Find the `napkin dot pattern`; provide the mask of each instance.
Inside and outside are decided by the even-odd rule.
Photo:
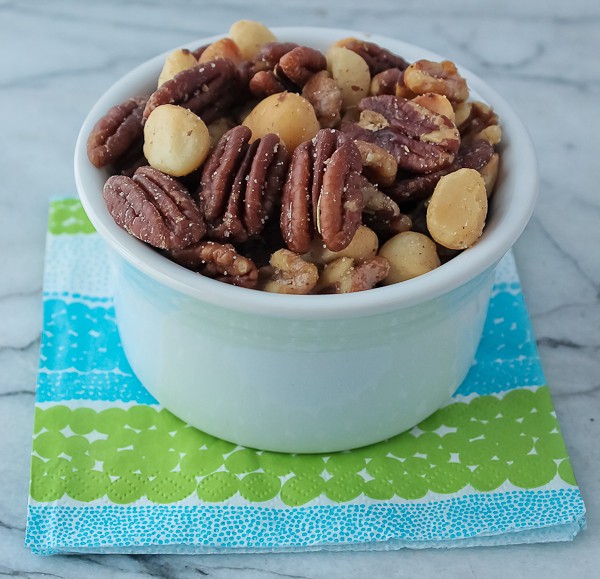
[[[87,502],[106,496],[119,504],[135,502],[143,497],[157,504],[174,503],[194,494],[205,502],[222,502],[238,494],[249,502],[263,502],[278,496],[287,506],[300,506],[322,496],[335,503],[349,502],[363,494],[375,500],[386,500],[394,496],[409,500],[419,499],[428,493],[453,494],[468,486],[486,492],[500,488],[507,480],[519,488],[535,488],[546,485],[557,476],[571,485],[573,478],[547,388],[512,390],[503,396],[479,396],[470,401],[450,404],[423,422],[415,429],[384,442],[353,451],[326,455],[289,455],[238,447],[188,426],[165,409],[141,405],[97,411],[89,407],[60,405],[36,409],[32,495],[38,501],[56,500],[65,494],[76,500]]]

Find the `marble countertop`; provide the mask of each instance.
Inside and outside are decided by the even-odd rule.
[[[137,577],[294,578],[446,576],[450,577],[595,576],[600,565],[600,308],[600,197],[594,175],[597,171],[596,137],[600,94],[599,38],[600,4],[588,0],[542,0],[483,3],[472,0],[416,2],[337,0],[280,0],[275,10],[269,0],[210,2],[147,0],[126,3],[113,0],[102,2],[0,0],[0,153],[0,413],[4,441],[0,448],[0,576],[29,577]],[[34,394],[41,321],[41,288],[48,198],[53,195],[76,195],[71,158],[78,129],[87,111],[102,92],[131,67],[170,47],[224,30],[237,18],[255,18],[271,25],[313,25],[357,29],[396,37],[437,51],[473,70],[505,96],[526,122],[535,143],[540,163],[541,195],[534,215],[515,251],[541,355],[565,439],[588,510],[588,528],[573,543],[461,550],[221,556],[78,556],[42,558],[31,555],[24,545],[24,537]]]

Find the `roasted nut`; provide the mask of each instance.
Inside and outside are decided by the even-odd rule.
[[[369,179],[373,183],[383,187],[390,186],[395,180],[398,167],[397,162],[390,153],[375,144],[360,140],[356,140],[355,143],[360,153],[363,166],[363,172]]]
[[[436,245],[430,238],[423,234],[411,231],[407,231],[396,235],[386,242],[379,251],[379,255],[387,258],[390,265],[389,273],[384,280],[384,284],[388,285],[401,282],[422,275],[440,266],[440,260],[436,251]]]
[[[320,238],[316,238],[311,242],[309,250],[307,254],[303,256],[307,261],[319,264],[326,264],[340,257],[347,257],[352,259],[356,262],[360,262],[365,261],[373,257],[377,254],[379,243],[376,233],[362,224],[357,230],[349,245],[344,249],[338,252],[334,252],[328,249]]]
[[[239,254],[231,244],[223,244],[210,241],[204,241],[186,248],[169,252],[170,259],[185,267],[208,277],[236,286],[252,289],[256,288],[258,281],[258,270],[251,260]]]
[[[190,110],[199,116],[207,123],[223,115],[228,107],[238,98],[240,81],[235,65],[229,59],[221,59],[201,64],[178,73],[175,77],[165,82],[150,96],[144,110],[143,117],[145,121],[156,107],[166,104],[173,104],[181,106]]]
[[[461,102],[467,100],[469,93],[466,81],[458,72],[454,63],[447,61],[443,61],[439,63],[426,60],[419,60],[408,67],[404,72],[404,82],[407,87],[416,94],[435,93],[443,95],[453,102]]]
[[[185,188],[176,180],[151,167],[142,167],[137,169],[132,179],[125,176],[111,176],[104,185],[103,196],[110,214],[118,225],[137,238],[155,247],[166,250],[181,249],[199,241],[204,235],[206,230],[201,213]]]
[[[244,242],[248,237],[260,234],[266,222],[280,198],[288,162],[287,151],[275,134],[268,134],[249,145],[251,133],[246,126],[237,126],[226,133],[217,144],[204,166],[201,179],[202,186],[199,193],[208,226],[208,236],[214,240]]]
[[[396,68],[392,68],[383,71],[372,77],[370,88],[370,95],[375,96],[386,94],[411,99],[417,95],[407,88],[404,82],[404,72]]]
[[[257,105],[244,120],[242,124],[252,129],[252,140],[260,138],[269,133],[277,134],[284,143],[288,151],[293,151],[300,143],[308,140],[315,136],[320,128],[314,109],[308,100],[294,93],[283,92],[266,98],[261,101]]]
[[[369,181],[362,176],[360,182],[364,201],[363,220],[370,228],[374,230],[379,237],[386,239],[398,233],[405,231],[410,230],[412,226],[412,220],[406,215],[402,214],[399,207],[395,201],[381,191]]]
[[[488,163],[478,170],[483,179],[485,186],[487,197],[489,198],[493,193],[497,178],[499,169],[499,162],[500,158],[498,154],[494,153]]]
[[[486,141],[481,140],[466,144],[462,143],[454,161],[449,167],[432,173],[405,178],[397,180],[393,185],[385,189],[385,193],[400,204],[411,203],[425,199],[430,196],[441,177],[462,168],[479,170],[489,162],[494,152],[493,147]]]
[[[405,59],[374,43],[350,37],[336,42],[334,46],[339,47],[343,47],[356,53],[363,58],[369,67],[371,75],[375,75],[389,69],[396,69],[403,71],[409,64]]]
[[[501,133],[498,124],[499,122],[498,117],[491,107],[481,102],[466,103],[467,106],[461,107],[456,109],[457,121],[457,126],[461,134],[462,139],[466,142],[480,140],[486,140],[492,144],[498,144]],[[490,136],[493,136],[492,140],[487,136],[486,129],[492,129]],[[497,142],[492,142],[497,138]]]
[[[455,123],[460,132],[465,125],[466,121],[470,118],[472,110],[473,103],[468,101],[456,103],[455,102],[453,107],[455,112]]]
[[[358,264],[350,257],[341,257],[326,265],[315,287],[315,291],[319,293],[337,294],[350,293],[371,289],[388,275],[390,266],[384,257],[376,256]]]
[[[142,115],[147,99],[143,97],[135,97],[111,108],[94,126],[87,140],[87,154],[91,163],[98,168],[114,163],[126,154],[133,145],[141,138],[143,133],[142,120]]]
[[[231,38],[222,38],[209,45],[202,53],[198,61],[200,63],[206,63],[214,60],[220,58],[228,59],[236,65],[242,64],[243,59],[240,50],[236,43]]]
[[[339,125],[341,120],[342,94],[336,82],[331,78],[325,69],[311,76],[304,86],[302,92],[302,96],[308,100],[312,105],[318,120],[322,128],[333,128]]]
[[[460,137],[457,129],[449,119],[415,103],[406,99],[389,95],[383,95],[374,97],[367,97],[360,102],[358,107],[361,112],[361,120],[358,124],[342,123],[342,130],[355,140],[359,139],[376,144],[390,153],[398,163],[398,168],[419,173],[429,173],[449,166],[453,161],[460,144]]]
[[[284,239],[289,249],[301,254],[307,252],[311,241],[319,232],[325,245],[332,251],[339,251],[348,246],[360,224],[363,202],[359,179],[361,167],[360,155],[355,145],[342,133],[333,129],[321,129],[313,140],[301,143],[294,152],[282,197],[281,228]]]
[[[179,49],[172,52],[167,56],[158,80],[158,86],[162,85],[165,81],[172,79],[175,75],[184,70],[197,66],[198,62],[197,58],[187,49]]]
[[[464,249],[473,245],[481,236],[485,222],[488,206],[484,180],[476,170],[470,169],[461,169],[441,178],[432,195],[427,208],[427,227],[431,235],[436,242],[450,249]]]
[[[175,105],[163,105],[154,109],[148,118],[144,127],[144,154],[150,165],[162,172],[177,177],[187,175],[199,167],[207,157],[211,145],[209,132],[204,122],[191,111]]]
[[[248,61],[256,57],[261,47],[265,44],[276,40],[274,34],[262,23],[250,20],[240,20],[232,24],[229,31],[229,35],[238,46],[242,57]]]
[[[455,113],[451,103],[444,95],[433,93],[427,93],[425,94],[419,95],[413,98],[412,101],[438,114],[445,116],[455,125]]]
[[[265,71],[256,72],[249,81],[249,89],[253,96],[263,98],[286,91],[286,86],[274,75],[273,71]]]
[[[254,60],[252,72],[255,73],[262,71],[273,71],[275,67],[283,56],[298,46],[296,43],[286,42],[268,42],[261,47],[255,59]]]
[[[346,48],[338,47],[332,47],[327,54],[327,68],[331,76],[338,85],[342,93],[342,102],[344,108],[350,108],[356,106],[362,98],[368,94],[371,82],[371,77],[368,66],[364,59],[356,53]]]
[[[304,46],[298,46],[282,56],[274,69],[275,76],[281,79],[281,74],[285,75],[285,79],[289,81],[300,88],[304,86],[311,76],[327,68],[327,61],[322,53],[314,49]]]
[[[286,249],[280,249],[272,254],[270,261],[271,268],[269,274],[263,282],[262,289],[266,292],[288,294],[309,294],[314,287],[318,279],[318,271],[315,265],[306,261],[299,255]]]

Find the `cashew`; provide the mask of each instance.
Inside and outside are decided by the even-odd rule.
[[[144,143],[143,150],[146,158],[151,166],[167,174],[177,177],[187,175],[199,167],[207,157],[210,146],[210,135],[204,122],[191,111],[175,105],[165,104],[154,109],[148,118],[144,126]]]
[[[436,244],[424,234],[411,231],[407,231],[396,235],[386,242],[379,251],[379,255],[387,258],[390,265],[390,271],[383,283],[387,285],[401,282],[422,275],[440,266],[440,260],[436,251]]]
[[[450,249],[464,249],[473,245],[482,234],[488,207],[485,184],[483,178],[476,170],[463,168],[441,178],[435,188],[428,205],[426,218],[428,230],[436,242]]]

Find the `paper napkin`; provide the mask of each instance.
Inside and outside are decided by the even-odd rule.
[[[585,525],[585,508],[575,480],[539,360],[513,258],[508,254],[499,265],[484,334],[471,371],[450,403],[409,432],[366,448],[326,455],[288,455],[239,447],[189,427],[159,405],[134,376],[121,347],[113,306],[110,275],[105,247],[76,199],[57,199],[51,203],[44,288],[44,318],[36,406],[26,542],[35,553],[93,552],[98,553],[191,553],[449,547],[571,540]]]

